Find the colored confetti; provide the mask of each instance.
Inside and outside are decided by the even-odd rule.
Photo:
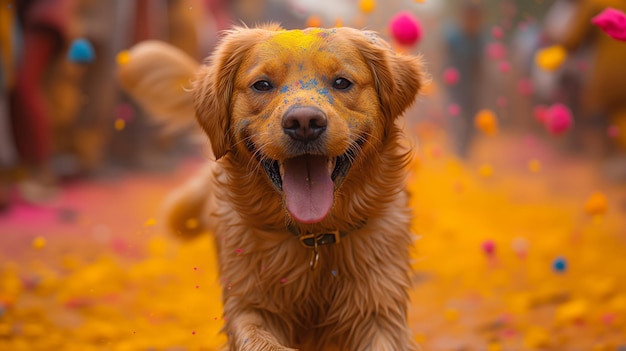
[[[75,39],[70,45],[67,55],[67,59],[72,62],[77,63],[88,63],[92,62],[95,58],[95,52],[93,47],[90,42],[86,39]]]
[[[496,245],[494,241],[492,240],[485,240],[481,245],[482,250],[486,256],[491,257],[493,257],[495,254],[496,249]]]
[[[560,273],[562,273],[566,271],[567,269],[567,261],[566,259],[562,257],[558,257],[553,261],[552,266],[555,272]]]

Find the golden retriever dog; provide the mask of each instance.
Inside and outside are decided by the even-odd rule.
[[[393,52],[390,46],[374,33],[349,28],[285,30],[274,24],[255,28],[237,28],[227,31],[206,65],[201,66],[165,44],[150,41],[131,49],[119,73],[122,85],[152,113],[184,121],[193,113],[209,139],[215,160],[209,160],[196,177],[175,192],[169,202],[168,220],[172,230],[183,235],[208,229],[215,234],[218,251],[219,273],[223,286],[224,326],[229,350],[417,350],[407,321],[410,281],[411,211],[405,186],[410,153],[396,120],[413,102],[423,82],[421,58]]]

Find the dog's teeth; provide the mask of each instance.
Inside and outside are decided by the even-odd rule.
[[[334,169],[336,161],[337,158],[335,157],[328,159],[328,163],[327,168],[328,166],[329,173],[332,173]]]
[[[284,179],[284,167],[283,163],[279,163],[279,172],[281,179]]]

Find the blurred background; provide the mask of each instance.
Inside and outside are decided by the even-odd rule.
[[[160,222],[160,206],[169,191],[189,177],[207,157],[205,140],[195,128],[168,133],[121,90],[115,76],[121,52],[146,39],[160,39],[177,46],[200,61],[211,53],[222,31],[233,25],[278,22],[287,28],[348,26],[377,31],[399,52],[423,55],[430,80],[403,123],[416,148],[409,187],[415,214],[414,285],[409,321],[423,350],[626,350],[626,41],[626,0],[49,0],[0,0],[0,350],[215,350],[222,343],[220,293],[210,234],[185,243],[168,236]],[[596,18],[609,7],[614,17]]]

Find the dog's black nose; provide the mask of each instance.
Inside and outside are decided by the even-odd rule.
[[[282,119],[282,127],[285,133],[295,140],[305,142],[309,142],[318,138],[327,129],[327,117],[320,109],[313,107],[308,107],[304,106],[291,108],[285,113]]]

